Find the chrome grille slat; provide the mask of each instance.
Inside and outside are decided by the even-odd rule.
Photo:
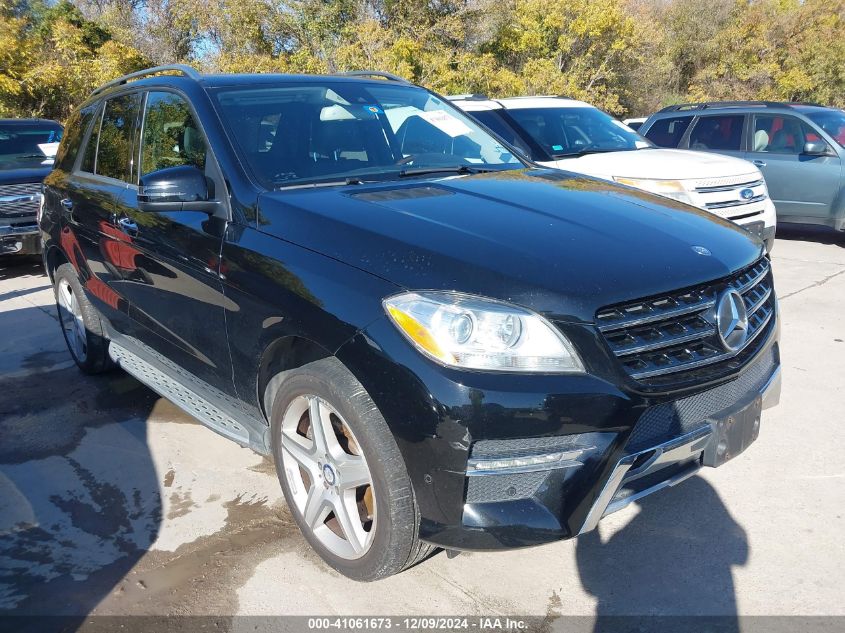
[[[768,259],[762,258],[749,267],[728,277],[690,289],[599,310],[596,316],[598,327],[612,353],[618,358],[628,375],[637,380],[660,377],[679,372],[683,372],[730,360],[743,352],[767,329],[777,308]],[[734,290],[742,296],[748,317],[748,335],[744,344],[737,350],[728,350],[716,330],[716,303],[726,290]]]
[[[694,191],[701,193],[714,193],[730,191],[745,188],[751,188],[762,185],[764,184],[764,180],[759,179],[757,180],[744,182],[740,182],[732,184],[715,186],[706,186],[696,187]]]
[[[704,301],[681,308],[665,311],[658,314],[642,317],[632,318],[606,325],[600,325],[599,328],[603,333],[625,328],[657,322],[706,310],[715,305],[715,299],[709,299]]]
[[[715,203],[706,203],[705,207],[709,210],[740,207],[761,202],[766,200],[767,196],[763,195],[759,195],[747,200],[721,202]]]
[[[0,216],[7,218],[16,218],[30,216],[34,216],[37,212],[40,200],[41,183],[21,183],[23,184],[0,185],[0,199],[5,197],[10,198],[32,196],[36,197],[31,200],[7,201],[0,200]]]

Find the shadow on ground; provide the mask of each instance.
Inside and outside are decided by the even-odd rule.
[[[777,229],[776,238],[793,241],[808,241],[830,245],[836,245],[845,249],[845,233],[821,226],[794,224],[778,224]]]
[[[750,553],[745,531],[735,522],[712,486],[699,476],[694,478],[642,501],[638,513],[625,527],[606,540],[601,539],[601,528],[578,538],[576,556],[582,586],[598,600],[596,616],[696,616],[705,615],[720,616],[718,632],[723,633],[740,630],[736,621],[737,607],[732,568],[745,565]],[[612,630],[600,623],[595,630]]]
[[[158,397],[121,371],[89,378],[75,368],[35,360],[24,374],[0,377],[0,550],[0,615],[86,615],[113,589],[153,543],[161,526],[161,503],[158,478],[147,445],[147,419]],[[35,307],[0,313],[0,323],[44,323],[44,313]],[[64,345],[58,326],[48,319],[50,330],[43,333],[57,354]]]

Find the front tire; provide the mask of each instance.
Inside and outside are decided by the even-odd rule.
[[[83,373],[94,374],[106,371],[113,366],[108,355],[108,344],[99,315],[94,307],[85,296],[76,271],[68,262],[58,267],[54,274],[54,286],[59,318],[63,334],[69,350],[76,364]]]
[[[391,432],[372,400],[357,379],[334,357],[310,363],[287,374],[274,400],[271,415],[272,446],[278,476],[290,510],[306,539],[324,561],[346,576],[358,581],[372,581],[392,575],[414,564],[429,554],[432,548],[418,540],[419,514],[404,462]]]

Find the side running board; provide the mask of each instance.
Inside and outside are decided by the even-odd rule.
[[[222,410],[216,407],[180,382],[176,381],[154,365],[113,340],[109,344],[109,355],[122,369],[153,390],[219,434],[244,446],[251,446],[249,434],[245,427]]]

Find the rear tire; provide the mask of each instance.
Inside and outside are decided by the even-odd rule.
[[[108,370],[114,366],[108,354],[108,343],[98,312],[85,296],[76,271],[68,262],[58,267],[54,274],[54,287],[60,323],[65,340],[72,357],[81,371],[87,374],[97,374]]]
[[[274,398],[271,414],[272,446],[277,472],[286,501],[305,538],[324,561],[345,576],[358,581],[372,581],[395,574],[423,559],[434,549],[418,540],[419,514],[409,476],[395,440],[380,412],[357,379],[336,358],[325,358],[289,372]],[[321,439],[321,431],[312,428],[312,418],[322,422],[318,428],[326,431],[326,439]]]

